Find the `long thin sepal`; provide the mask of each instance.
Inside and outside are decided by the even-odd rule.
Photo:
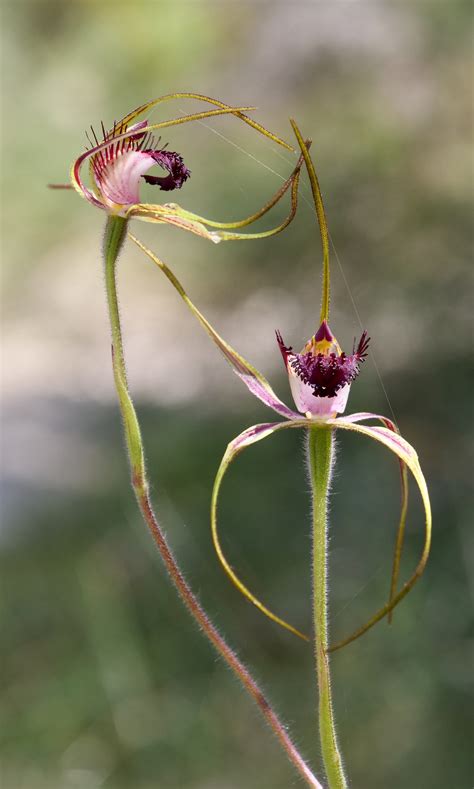
[[[158,257],[133,235],[129,232],[129,238],[155,263],[168,279],[192,313],[211,338],[239,378],[243,381],[251,393],[279,414],[289,419],[298,419],[300,415],[287,407],[277,396],[265,377],[230,346],[217,332],[193,303],[188,296],[180,282],[168,266],[162,261]]]
[[[310,181],[316,213],[319,225],[323,254],[322,298],[321,301],[320,324],[329,318],[330,292],[329,244],[329,240],[327,223],[323,201],[318,179],[308,148],[295,121],[290,119],[291,124],[304,158]]]
[[[389,602],[391,602],[395,596],[398,583],[405,531],[408,507],[408,473],[407,466],[401,458],[398,458],[400,473],[400,486],[401,500],[400,513],[395,543],[389,597]],[[384,416],[367,412],[361,412],[344,418],[351,422],[357,422],[369,420],[375,420],[380,421],[383,425],[396,434],[401,435],[396,423]],[[387,613],[387,619],[390,625],[393,619],[393,608]]]
[[[263,126],[247,116],[242,111],[231,108],[225,103],[205,95],[189,92],[178,92],[176,93],[168,94],[146,103],[141,106],[124,117],[117,125],[123,127],[129,124],[148,111],[159,104],[170,100],[189,99],[201,101],[225,109],[231,109],[236,116],[248,125],[263,135],[290,151],[295,150],[289,144],[268,130]]]
[[[256,212],[245,219],[232,222],[220,222],[208,219],[181,208],[180,211],[182,215],[194,220],[202,222],[209,227],[222,230],[236,230],[247,226],[257,221],[272,209],[281,199],[286,193],[301,170],[303,160],[301,156],[293,171],[271,198]],[[175,204],[171,204],[174,209],[179,207]]]
[[[257,220],[275,205],[278,200],[273,200],[257,213],[239,223],[218,223],[184,209],[175,203],[162,205],[156,204],[138,204],[131,207],[127,212],[127,216],[139,218],[144,221],[169,223],[187,230],[216,243],[221,241],[254,240],[266,238],[279,234],[292,222],[296,214],[298,201],[299,169],[289,180],[291,187],[291,196],[290,211],[284,220],[276,227],[266,231],[247,233],[239,233],[216,229],[209,231],[206,226],[210,228],[240,226],[244,227]],[[277,192],[279,200],[288,187]]]
[[[165,205],[155,204],[137,204],[130,207],[127,211],[127,218],[131,218],[135,217],[143,221],[154,223],[168,224],[196,235],[217,244],[222,240],[216,231],[209,231],[204,224],[196,219],[185,215],[176,204],[169,204]]]
[[[396,536],[392,566],[392,570],[389,597],[390,605],[395,598],[400,572],[401,559],[405,535],[408,506],[408,474],[406,464],[400,460],[400,476],[401,498],[400,517]],[[387,617],[388,623],[391,624],[393,620],[393,608],[390,608]]]
[[[306,641],[309,641],[309,637],[287,622],[275,614],[258,599],[239,578],[227,560],[222,549],[218,532],[218,522],[217,517],[218,501],[221,485],[225,474],[233,460],[242,450],[241,436],[238,436],[234,441],[230,442],[224,455],[216,475],[213,487],[211,502],[211,527],[213,543],[220,562],[224,570],[232,582],[241,593],[244,596],[266,616],[277,624]]]
[[[426,482],[419,463],[417,454],[413,447],[403,438],[386,427],[369,426],[358,424],[348,418],[343,417],[336,420],[331,420],[338,428],[360,433],[381,443],[396,455],[412,473],[419,489],[425,513],[425,536],[422,554],[414,571],[398,592],[392,595],[387,603],[374,614],[367,623],[356,630],[351,635],[331,646],[328,651],[335,651],[351,643],[365,633],[384,617],[392,612],[398,604],[411,590],[423,573],[428,559],[431,544],[432,520],[430,500]],[[401,522],[404,526],[398,531],[403,533],[405,520],[402,514]]]
[[[220,222],[208,219],[192,212],[185,210],[175,203],[164,204],[163,208],[168,210],[170,209],[174,211],[184,218],[201,223],[211,228],[218,230],[236,230],[250,225],[257,221],[272,209],[282,198],[291,186],[292,191],[291,198],[291,209],[288,216],[281,225],[270,231],[265,231],[267,235],[273,235],[283,230],[291,222],[295,215],[297,208],[297,196],[300,170],[303,162],[303,158],[301,155],[292,173],[264,206],[256,212],[245,219],[232,222]],[[237,238],[256,238],[255,234],[232,234],[224,236],[222,234],[219,238],[225,238],[225,240]],[[306,141],[309,148],[310,141]],[[262,235],[257,234],[259,238]]]
[[[254,240],[268,238],[278,234],[285,230],[293,220],[296,214],[298,203],[299,169],[291,180],[291,199],[290,210],[286,218],[276,227],[266,231],[247,233],[240,233],[221,231],[217,231],[220,239],[228,241],[237,240]]]

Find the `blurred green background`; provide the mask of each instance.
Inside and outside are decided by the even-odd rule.
[[[0,551],[2,642],[2,789],[281,789],[301,785],[251,703],[190,621],[169,585],[132,500],[112,380],[100,254],[104,216],[70,192],[49,192],[44,184],[67,180],[69,165],[84,147],[84,128],[112,121],[151,97],[185,89],[260,107],[256,118],[290,140],[289,115],[297,118],[305,135],[311,136],[339,266],[333,254],[333,329],[346,350],[363,324],[373,338],[372,355],[351,394],[349,409],[395,414],[403,433],[417,447],[435,508],[433,551],[425,577],[397,611],[392,628],[383,623],[334,658],[334,688],[341,743],[353,789],[466,789],[472,786],[472,577],[468,576],[474,538],[469,528],[468,389],[470,281],[467,267],[472,248],[472,184],[471,171],[472,4],[464,0],[404,2],[102,2],[98,0],[3,0],[2,172],[3,176],[3,512]],[[186,574],[227,637],[253,669],[319,774],[311,650],[266,620],[231,588],[212,553],[208,521],[210,486],[225,445],[240,429],[272,417],[239,383],[159,272],[130,244],[121,258],[120,289],[131,384],[143,423],[156,507]],[[168,262],[217,329],[268,376],[284,400],[291,396],[274,338],[275,327],[297,348],[315,331],[319,307],[319,244],[310,204],[303,199],[295,223],[282,235],[262,242],[213,245],[170,228],[134,223],[135,233]],[[283,434],[254,447],[235,464],[224,487],[221,514],[224,547],[253,590],[300,628],[309,628],[309,509],[301,435]],[[361,623],[386,598],[399,495],[396,463],[383,449],[357,436],[340,436],[331,523],[332,633],[337,639]],[[193,177],[176,198],[187,208],[220,220],[244,217],[258,208],[289,173],[295,158],[232,118],[170,130],[162,140],[182,153]],[[414,490],[402,573],[410,574],[422,545],[422,517]],[[154,121],[198,106],[179,101],[153,113]],[[144,198],[165,202],[166,196],[145,186]],[[287,208],[281,205],[262,227],[278,222]]]

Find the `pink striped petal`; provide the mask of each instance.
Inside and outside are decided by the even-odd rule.
[[[113,209],[127,207],[139,203],[139,191],[140,177],[150,169],[156,162],[151,154],[141,151],[131,151],[120,154],[106,166],[101,174],[101,178],[98,185],[107,207]]]

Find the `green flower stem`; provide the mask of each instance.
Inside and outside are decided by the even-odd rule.
[[[310,482],[313,498],[313,606],[316,668],[319,693],[319,727],[321,748],[326,774],[330,789],[346,789],[347,783],[337,742],[332,701],[328,649],[327,577],[328,538],[327,533],[327,502],[332,470],[334,437],[333,427],[321,425],[309,429],[308,453]]]
[[[212,623],[186,581],[169,547],[164,534],[156,518],[150,501],[142,439],[136,413],[128,390],[116,285],[116,263],[126,232],[127,220],[117,216],[109,216],[107,223],[104,241],[105,277],[112,338],[112,354],[114,378],[123,419],[126,442],[132,475],[132,484],[141,512],[164,563],[167,571],[182,600],[198,625],[253,698],[291,761],[308,786],[318,789],[323,788],[303,759],[281,722],[250,673]]]
[[[104,240],[105,274],[107,296],[112,337],[112,355],[114,379],[119,399],[121,411],[124,422],[124,430],[132,472],[134,487],[137,493],[136,485],[141,485],[140,494],[146,490],[146,476],[144,455],[140,429],[136,414],[128,389],[122,339],[119,309],[116,288],[116,261],[126,233],[127,225],[127,220],[121,217],[116,216],[108,218]]]

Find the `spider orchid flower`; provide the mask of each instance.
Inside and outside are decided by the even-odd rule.
[[[299,412],[310,418],[332,416],[345,411],[351,384],[359,373],[359,365],[366,359],[369,340],[364,330],[356,349],[354,341],[353,354],[348,356],[343,352],[325,320],[323,321],[317,332],[306,344],[299,354],[294,353],[292,347],[286,347],[280,332],[276,332],[277,341],[288,373],[290,386],[295,404]]]
[[[180,153],[169,149],[155,134],[162,130],[186,123],[228,114],[232,115],[279,145],[293,152],[291,146],[245,114],[254,107],[232,107],[216,99],[193,93],[176,93],[160,97],[141,106],[114,124],[109,131],[101,123],[101,140],[92,127],[90,134],[86,132],[89,146],[73,163],[70,174],[71,185],[51,184],[51,188],[72,188],[93,206],[105,211],[108,216],[129,219],[134,217],[147,222],[170,224],[217,243],[223,240],[262,238],[281,232],[292,220],[296,211],[298,178],[302,160],[298,163],[290,176],[264,206],[250,217],[233,222],[216,222],[186,210],[175,203],[153,204],[140,202],[140,185],[142,180],[167,192],[181,189],[191,176],[191,172]],[[142,118],[158,105],[175,99],[191,99],[211,104],[213,108],[155,123]],[[262,218],[281,198],[291,188],[291,209],[285,220],[275,228],[259,233],[240,233],[234,232]],[[84,165],[88,165],[88,183],[83,173]],[[150,173],[151,168],[161,168],[156,172]]]
[[[129,208],[139,203],[139,186],[141,177],[148,183],[159,186],[162,191],[170,191],[181,188],[191,174],[184,162],[180,154],[158,147],[151,132],[141,131],[149,126],[148,120],[142,120],[123,131],[129,135],[116,141],[118,135],[115,128],[110,132],[103,131],[103,141],[107,147],[98,150],[89,158],[96,187],[96,197],[88,190],[83,195],[94,204],[96,200],[109,212],[125,215]],[[167,176],[145,175],[153,165],[158,165],[167,172]],[[79,182],[79,176],[76,171],[76,176]]]
[[[271,619],[305,640],[309,640],[307,636],[273,613],[256,598],[238,577],[224,556],[217,531],[217,503],[223,478],[230,464],[248,446],[269,437],[280,430],[295,428],[307,429],[329,427],[361,434],[383,445],[397,457],[400,465],[402,485],[402,501],[399,531],[403,530],[406,516],[407,490],[406,467],[411,471],[418,485],[425,510],[425,542],[420,560],[414,572],[398,592],[392,591],[389,601],[362,627],[329,650],[335,650],[356,639],[392,611],[411,589],[423,572],[428,557],[431,537],[431,520],[430,505],[426,485],[415,450],[400,434],[394,422],[387,417],[368,412],[357,413],[344,417],[336,416],[345,410],[352,382],[359,373],[359,366],[366,359],[369,340],[364,331],[353,353],[348,357],[342,352],[326,321],[322,323],[315,335],[305,345],[301,354],[294,354],[292,350],[284,345],[281,334],[277,331],[277,342],[284,359],[297,412],[279,398],[266,378],[222,338],[189,298],[183,287],[169,267],[141,242],[130,234],[131,238],[162,271],[221,352],[236,374],[252,394],[286,421],[280,422],[267,422],[249,427],[229,443],[216,477],[212,500],[212,524],[214,545],[224,569],[235,585],[251,602]],[[359,424],[368,421],[380,422],[381,426]]]
[[[134,237],[130,237],[162,271],[250,392],[281,417],[284,421],[260,423],[246,429],[229,443],[216,475],[211,500],[211,526],[213,542],[219,559],[227,575],[242,594],[270,619],[308,642],[309,637],[269,609],[242,581],[226,559],[219,539],[217,523],[218,500],[223,479],[231,463],[249,446],[285,429],[302,429],[308,434],[308,463],[313,501],[313,604],[315,657],[319,694],[318,709],[321,752],[330,789],[347,789],[348,785],[338,744],[334,716],[328,654],[355,640],[386,616],[390,619],[393,610],[410,591],[423,573],[429,554],[431,539],[431,512],[428,491],[415,449],[400,434],[394,422],[386,417],[368,411],[340,417],[345,410],[351,385],[367,355],[369,339],[365,330],[350,356],[343,353],[328,324],[329,304],[329,245],[325,214],[315,170],[306,145],[296,124],[291,121],[308,171],[321,233],[323,256],[322,304],[319,329],[298,354],[284,344],[281,334],[277,331],[277,341],[286,366],[291,390],[297,411],[288,406],[278,397],[265,377],[222,338],[188,297],[183,287],[166,264]],[[398,460],[401,480],[401,509],[393,563],[389,599],[368,621],[348,636],[333,645],[329,644],[327,604],[327,498],[334,461],[334,435],[336,430],[349,431],[372,439],[392,452]],[[425,538],[420,560],[408,580],[398,589],[398,580],[408,500],[407,469],[411,472],[419,489],[425,513]],[[363,424],[374,421],[381,424]]]

